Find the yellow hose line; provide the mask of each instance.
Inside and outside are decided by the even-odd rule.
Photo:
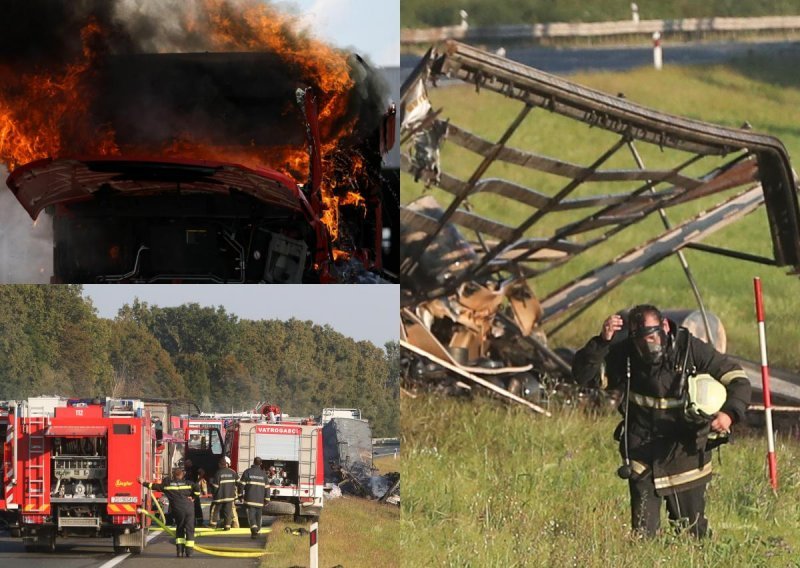
[[[255,558],[274,553],[266,550],[259,551],[252,549],[237,549],[229,547],[220,547],[212,546],[204,547],[196,544],[193,548],[197,551],[206,554],[216,556],[236,558]],[[163,522],[151,513],[142,509],[138,510],[147,516],[171,536],[175,537],[175,532]],[[155,499],[156,506],[163,518],[164,513],[157,499]],[[230,534],[231,531],[223,531],[221,532]]]
[[[156,507],[161,517],[161,521],[162,521],[165,526],[166,524],[166,520],[165,515],[158,499],[156,499],[152,494],[152,490],[151,493],[151,502],[155,502]]]
[[[201,527],[197,527],[195,530],[195,537],[222,536],[229,536],[250,535],[250,529],[246,528],[232,529],[228,531],[224,531],[223,529],[216,529]],[[272,528],[262,528],[259,534],[266,534],[272,532]],[[151,531],[162,531],[162,528],[150,528]]]
[[[195,529],[195,535],[201,535],[205,536],[216,535],[222,536],[225,535],[229,536],[238,535],[250,535],[250,528],[231,528],[230,530],[226,531],[220,528],[199,527]],[[266,533],[271,532],[271,528],[262,528],[260,533]]]
[[[193,548],[199,552],[211,555],[228,557],[245,558],[257,558],[269,554],[273,554],[273,552],[264,550],[260,551],[252,549],[238,549],[230,547],[204,546],[195,545]],[[161,528],[174,537],[175,533],[171,528],[161,522],[157,517],[146,511],[140,508],[140,511],[157,523]]]

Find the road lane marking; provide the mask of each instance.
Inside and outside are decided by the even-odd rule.
[[[131,556],[131,553],[123,553],[113,558],[107,562],[97,567],[100,568],[111,568],[124,561],[127,557]],[[146,544],[149,544],[151,540],[152,540],[164,533],[160,532],[152,532],[146,539]]]

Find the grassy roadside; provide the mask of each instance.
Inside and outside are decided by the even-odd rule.
[[[399,471],[400,467],[402,453],[398,453],[398,457],[396,459],[392,456],[384,456],[373,459],[373,465],[377,470],[377,475],[383,475],[390,472]]]
[[[800,490],[800,452],[794,440],[777,439],[780,485],[777,496],[771,492],[765,471],[766,442],[758,438],[739,437],[734,444],[722,449],[722,459],[714,457],[715,476],[709,488],[707,512],[714,535],[702,543],[666,534],[652,542],[630,539],[627,487],[615,474],[620,461],[610,433],[618,420],[616,414],[594,417],[580,411],[560,412],[549,419],[487,400],[468,402],[431,396],[401,400],[404,458],[403,473],[407,489],[402,500],[402,547],[406,566],[473,566],[477,567],[558,566],[602,567],[797,566],[800,550],[800,521],[796,513]]]
[[[400,511],[398,507],[348,496],[326,502],[319,520],[319,566],[329,567],[339,565],[347,568],[398,567],[401,553],[399,529]],[[294,536],[284,532],[285,527],[300,527],[287,519],[278,521],[273,525],[268,547],[271,552],[261,563],[261,568],[284,568],[309,565],[309,551],[308,536]]]

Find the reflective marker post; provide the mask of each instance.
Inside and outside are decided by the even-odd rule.
[[[754,277],[754,284],[756,313],[758,324],[761,359],[761,367],[763,398],[765,410],[765,418],[768,442],[768,462],[770,482],[773,490],[777,490],[777,470],[774,443],[774,436],[772,422],[772,411],[771,398],[769,386],[769,375],[767,359],[765,328],[765,322],[760,278]]]
[[[311,523],[309,535],[310,541],[309,540],[310,546],[310,568],[318,568],[318,521],[315,520]]]
[[[662,59],[661,33],[657,31],[652,34],[653,44],[653,54],[654,68],[657,70],[662,70]]]

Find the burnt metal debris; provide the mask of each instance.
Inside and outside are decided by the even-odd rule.
[[[504,398],[518,397],[536,403],[560,391],[565,398],[594,396],[567,389],[570,353],[549,348],[542,324],[555,333],[625,280],[687,247],[800,272],[800,217],[796,180],[785,148],[778,138],[743,129],[729,128],[659,112],[612,95],[593,90],[471,46],[449,40],[427,53],[401,87],[401,168],[426,186],[425,194],[401,207],[401,299],[405,386],[435,383],[439,389],[467,391],[485,381],[496,385]],[[495,142],[469,130],[458,121],[469,118],[432,105],[427,90],[442,81],[472,84],[477,97],[488,91],[519,102],[516,114]],[[521,125],[545,112],[585,124],[596,140],[602,133],[606,146],[597,145],[597,158],[587,165],[513,145]],[[772,258],[699,243],[705,238],[765,205],[772,244]],[[574,257],[607,243],[622,231],[655,213],[659,214],[663,225],[645,242],[636,244],[607,261],[599,254],[597,265],[575,278]],[[439,155],[442,144],[453,145],[464,163],[477,164],[465,180]],[[685,259],[680,258],[698,303],[707,336],[715,333]],[[530,286],[530,281],[550,272],[559,284],[539,298]],[[526,179],[542,179],[547,190],[529,187],[511,178],[523,171]],[[560,152],[558,138],[548,138],[547,154]],[[648,167],[641,156],[657,154],[657,166]],[[666,212],[685,215],[672,226]],[[702,199],[689,215],[684,205]],[[488,103],[483,99],[477,99],[471,112]]]
[[[399,504],[400,476],[396,471],[381,475],[375,475],[372,458],[373,452],[371,429],[367,420],[352,418],[335,417],[323,426],[323,440],[325,460],[325,482],[337,485],[345,493],[392,504]]]

